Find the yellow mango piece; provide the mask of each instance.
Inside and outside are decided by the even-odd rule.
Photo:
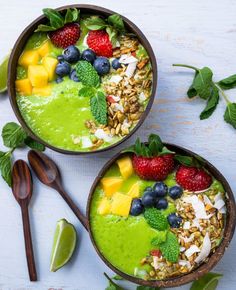
[[[139,182],[137,182],[133,184],[130,189],[128,193],[128,195],[132,197],[132,198],[136,198],[140,197],[140,186]]]
[[[134,172],[134,171],[131,158],[127,156],[126,156],[122,158],[117,160],[117,163],[120,170],[120,172],[123,178],[126,179],[131,176]]]
[[[20,57],[18,62],[20,63],[18,64],[26,68],[30,65],[34,65],[38,64],[39,60],[39,56],[40,57],[37,51],[35,50],[28,50],[24,52],[23,53]]]
[[[47,41],[43,43],[37,50],[38,53],[42,58],[48,54],[49,54],[51,48],[50,43],[51,42]]]
[[[114,193],[118,191],[121,186],[123,182],[123,179],[119,177],[105,177],[101,179],[101,184],[106,196],[109,197],[111,197],[113,194]]]
[[[31,95],[32,93],[32,87],[31,83],[29,79],[22,79],[20,80],[16,80],[15,83],[16,89],[20,94],[27,95]]]
[[[111,213],[117,215],[121,216],[126,217],[129,215],[132,199],[132,197],[125,194],[123,194],[118,192],[113,195],[111,205]]]
[[[55,70],[58,63],[58,60],[55,58],[46,56],[46,58],[45,56],[42,60],[43,67],[44,66],[48,73],[49,81],[52,81],[54,79],[55,75]]]
[[[111,207],[111,203],[109,199],[107,197],[103,197],[98,207],[98,213],[101,215],[105,215],[110,214]]]
[[[40,87],[33,87],[32,93],[35,95],[44,96],[49,96],[51,93],[51,85],[46,85],[48,86]]]
[[[42,65],[30,65],[28,69],[28,78],[30,79],[32,86],[37,87],[43,87],[47,85],[48,83],[48,73],[44,66]]]

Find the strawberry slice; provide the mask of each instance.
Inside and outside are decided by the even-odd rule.
[[[90,49],[92,49],[98,56],[111,57],[113,56],[112,44],[109,38],[109,36],[107,32],[103,30],[96,30],[92,31],[89,31],[87,39],[87,43]]]

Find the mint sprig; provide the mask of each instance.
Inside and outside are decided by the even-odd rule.
[[[191,98],[198,96],[203,99],[207,101],[206,108],[200,113],[200,119],[203,120],[209,118],[213,113],[217,107],[221,95],[226,103],[226,110],[224,114],[224,120],[231,125],[236,129],[236,103],[232,103],[228,98],[224,91],[236,87],[236,76],[235,74],[228,77],[217,82],[213,81],[213,73],[211,69],[207,67],[203,67],[202,69],[189,65],[181,64],[173,64],[173,66],[177,66],[192,69],[196,72],[192,83],[187,92],[188,97]]]
[[[25,146],[41,151],[44,151],[45,149],[44,145],[41,144],[34,140],[26,134],[22,127],[17,124],[13,122],[10,122],[5,125],[2,130],[2,135],[3,143],[7,148],[8,146],[9,150],[4,152],[0,150],[0,170],[2,178],[6,181],[6,182],[10,187],[12,184],[12,174],[11,176],[12,160],[13,152],[14,152],[16,148],[21,148]]]
[[[101,124],[106,125],[107,123],[107,107],[106,96],[100,91],[98,91],[97,94],[92,97],[91,96],[90,103],[91,110],[93,117],[94,115],[95,120]]]
[[[61,28],[66,24],[69,23],[78,22],[80,17],[80,10],[79,10],[75,8],[68,8],[66,11],[65,17],[61,12],[50,8],[44,8],[43,10],[43,14],[46,16],[49,21],[50,22],[46,25],[41,23],[35,31],[36,32],[40,32],[40,31],[44,32],[48,32],[57,30]]]

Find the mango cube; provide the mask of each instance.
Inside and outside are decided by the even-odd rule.
[[[107,197],[111,197],[113,194],[114,193],[118,191],[121,186],[123,182],[123,179],[120,177],[105,177],[101,179],[101,181],[102,187]]]
[[[123,194],[118,192],[113,195],[113,196],[111,204],[111,213],[117,215],[125,217],[127,217],[129,214],[132,201],[132,197],[125,194]]]
[[[32,91],[32,87],[31,83],[29,79],[22,79],[20,80],[16,80],[15,84],[16,88],[16,89],[19,93],[28,96],[26,95],[31,95]]]
[[[32,93],[35,95],[44,96],[49,96],[51,93],[51,85],[46,85],[48,86],[40,87],[33,87]]]
[[[34,65],[38,64],[39,60],[39,55],[37,51],[35,50],[27,50],[20,56],[19,61],[19,65],[20,65],[26,68],[30,65]]]
[[[48,54],[49,54],[50,50],[50,44],[48,40],[42,44],[37,50],[38,53],[42,58]]]
[[[139,182],[137,182],[133,184],[130,189],[128,193],[128,195],[132,197],[132,198],[136,198],[140,197],[140,186]]]
[[[110,214],[111,207],[111,203],[109,199],[107,197],[103,197],[98,207],[98,213],[101,215],[105,215]]]
[[[52,81],[54,79],[55,75],[55,70],[58,63],[58,60],[55,58],[46,56],[42,59],[42,63],[46,70],[47,70],[48,74],[49,81]]]
[[[30,79],[32,86],[37,87],[43,87],[47,85],[48,83],[48,73],[44,66],[42,65],[30,65],[28,69],[28,78]]]
[[[120,170],[120,172],[123,178],[126,179],[132,175],[134,171],[131,158],[127,156],[124,157],[118,160],[117,161],[118,166]]]

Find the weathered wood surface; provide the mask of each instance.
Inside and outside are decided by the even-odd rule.
[[[200,121],[198,116],[204,105],[202,101],[198,100],[187,101],[186,92],[192,77],[193,72],[171,67],[172,63],[186,63],[201,66],[207,65],[215,71],[215,78],[219,79],[229,75],[235,73],[236,29],[236,2],[232,0],[201,0],[197,1],[189,0],[141,0],[116,0],[84,1],[84,2],[103,6],[114,10],[128,17],[141,28],[151,43],[157,56],[159,68],[159,79],[158,94],[150,114],[145,122],[135,135],[126,144],[132,143],[138,135],[145,139],[150,132],[156,132],[166,141],[182,145],[200,154],[211,162],[222,171],[236,191],[236,131],[222,121],[225,104],[222,99],[216,112],[209,120]],[[107,284],[102,274],[109,271],[97,256],[90,243],[88,236],[74,215],[58,194],[35,180],[35,188],[30,207],[32,234],[38,273],[39,282],[35,283],[28,282],[27,264],[25,258],[21,221],[17,218],[19,210],[10,190],[4,182],[0,179],[0,290],[56,289],[71,290],[103,290]],[[66,189],[80,206],[85,209],[87,194],[94,178],[101,167],[119,148],[112,152],[104,153],[95,158],[64,156],[48,150],[48,155],[55,159],[63,172],[63,178]],[[73,1],[49,0],[34,1],[0,0],[1,13],[0,22],[1,56],[5,55],[13,45],[17,37],[27,24],[40,14],[43,7],[55,7],[73,3]],[[52,241],[56,221],[63,217],[75,224],[79,234],[79,246],[70,264],[55,273],[49,273],[49,264]],[[235,238],[228,251],[215,270],[224,274],[218,289],[234,290],[236,286],[235,266],[236,254]],[[8,121],[15,120],[7,96],[1,96],[0,105],[0,128]],[[14,158],[22,158],[26,160],[26,150],[19,150]],[[228,93],[233,101],[236,97],[236,90]],[[134,285],[128,284],[127,289],[135,289]],[[189,289],[189,285],[178,289],[185,290]],[[0,150],[4,148],[0,144]]]

